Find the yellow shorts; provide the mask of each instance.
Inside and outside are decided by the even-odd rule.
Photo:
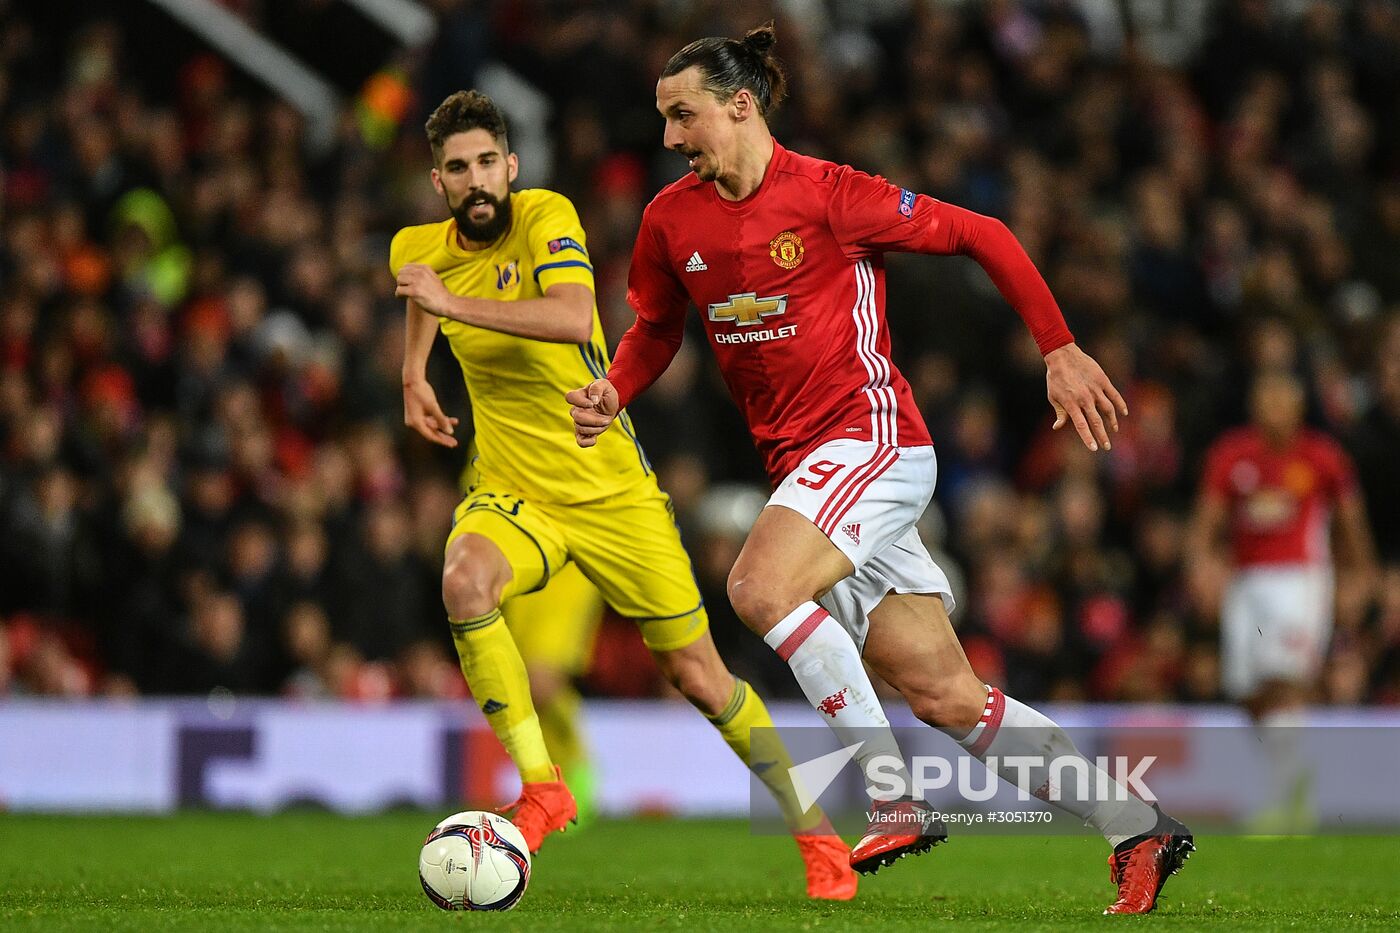
[[[618,613],[638,624],[647,647],[655,651],[677,650],[701,638],[709,626],[690,563],[673,520],[670,499],[650,480],[629,491],[589,503],[566,505],[533,503],[484,482],[472,488],[457,507],[447,545],[465,534],[479,534],[491,540],[502,552],[514,572],[502,595],[502,602],[539,590],[571,560]]]
[[[538,663],[572,676],[578,676],[586,672],[604,607],[602,595],[571,561],[555,574],[543,589],[506,600],[502,606],[503,616],[527,665]]]

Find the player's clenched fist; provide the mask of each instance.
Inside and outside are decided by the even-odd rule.
[[[575,424],[575,438],[579,446],[586,448],[597,444],[597,437],[607,429],[616,417],[620,408],[618,393],[609,380],[605,378],[594,381],[588,386],[568,392],[564,398],[571,404],[570,414]]]
[[[395,296],[410,299],[423,311],[440,316],[447,316],[452,296],[448,289],[433,269],[427,265],[419,263],[408,263],[400,269],[397,278]]]

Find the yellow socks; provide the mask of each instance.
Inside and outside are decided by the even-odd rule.
[[[532,701],[526,668],[514,641],[502,618],[500,609],[487,614],[449,623],[462,670],[474,698],[526,782],[554,781],[555,772]]]
[[[555,780],[552,747],[561,762],[578,763],[586,756],[577,727],[579,697],[571,688],[559,692],[542,718],[535,712],[524,662],[498,609],[481,616],[451,622],[450,626],[464,676],[481,711],[527,782]],[[760,778],[777,800],[786,823],[795,832],[811,831],[824,817],[816,806],[804,813],[799,806],[788,774],[792,761],[761,698],[743,681],[736,677],[732,694],[721,713],[708,717],[740,759]],[[552,745],[546,746],[544,727],[548,728]]]
[[[733,691],[724,709],[717,715],[707,717],[720,732],[728,745],[768,788],[778,803],[786,823],[794,833],[809,831],[822,822],[824,815],[816,805],[804,813],[800,808],[789,775],[792,761],[762,700],[747,683],[736,677]]]

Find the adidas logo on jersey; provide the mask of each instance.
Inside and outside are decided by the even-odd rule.
[[[697,251],[694,251],[685,266],[685,272],[694,272],[707,271],[708,267]]]
[[[843,526],[842,530],[855,544],[860,545],[860,523],[851,523]]]
[[[509,705],[494,699],[488,699],[486,703],[481,706],[482,711],[487,714],[494,714],[505,710]]]

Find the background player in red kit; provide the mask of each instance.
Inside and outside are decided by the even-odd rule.
[[[656,88],[668,147],[687,157],[693,172],[657,194],[643,216],[629,273],[629,298],[638,320],[623,338],[608,377],[568,394],[580,445],[591,446],[627,403],[664,371],[680,345],[688,303],[696,304],[730,392],[746,418],[775,490],[730,573],[729,596],[738,615],[788,662],[807,697],[847,745],[862,743],[855,757],[870,777],[870,763],[900,754],[860,658],[902,693],[919,719],[944,731],[981,759],[996,757],[1001,775],[1045,796],[1049,776],[1003,766],[1009,755],[1079,755],[1063,729],[1039,713],[983,684],[973,673],[947,619],[953,601],[946,580],[913,529],[932,496],[937,469],[931,440],[905,380],[890,360],[882,253],[892,251],[972,255],[1027,323],[1046,358],[1048,394],[1060,426],[1072,423],[1090,450],[1107,449],[1125,403],[1095,362],[1079,350],[1041,276],[1004,225],[851,169],[792,153],[773,140],[764,117],[783,96],[785,78],[771,51],[776,36],[768,25],[739,40],[708,38],[691,44],[670,59]],[[1188,830],[1138,800],[1073,799],[1072,790],[1058,804],[1100,830],[1115,848],[1109,862],[1120,893],[1109,913],[1144,913],[1193,847]],[[871,828],[852,852],[852,866],[869,872],[947,837],[924,803],[907,797],[880,801]]]
[[[1363,585],[1374,576],[1374,563],[1363,505],[1350,459],[1335,440],[1303,426],[1304,392],[1300,383],[1288,373],[1271,372],[1256,379],[1250,397],[1251,424],[1221,435],[1207,454],[1200,497],[1187,552],[1201,562],[1213,560],[1219,539],[1228,532],[1231,576],[1220,603],[1222,679],[1225,695],[1244,704],[1258,725],[1274,781],[1253,824],[1258,831],[1295,832],[1311,829],[1310,779],[1298,748],[1298,714],[1309,699],[1332,637],[1334,577],[1330,545],[1333,516],[1346,565]]]

